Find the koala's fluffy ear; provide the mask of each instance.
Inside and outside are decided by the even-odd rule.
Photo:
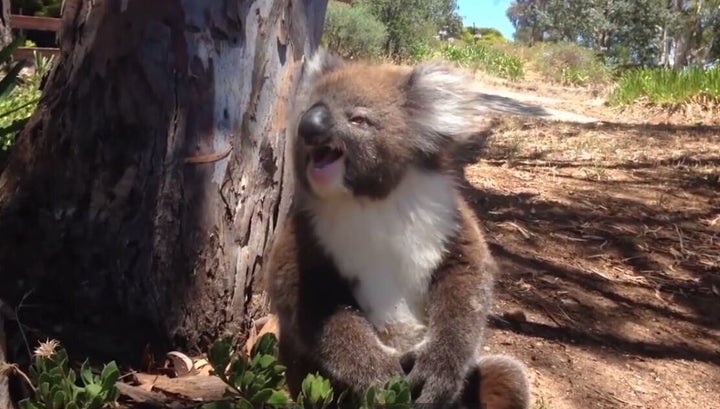
[[[346,64],[346,61],[339,57],[330,53],[322,47],[319,47],[312,56],[306,56],[301,70],[301,74],[297,92],[294,100],[293,119],[295,121],[299,120],[299,116],[307,107],[308,97],[313,87],[319,78],[328,73]]]
[[[459,142],[463,142],[475,135],[488,129],[491,124],[487,108],[483,105],[478,88],[474,83],[474,79],[459,70],[444,64],[436,62],[428,62],[416,66],[409,75],[407,86],[407,103],[406,107],[410,112],[409,116],[426,136],[435,146],[447,139]]]
[[[309,58],[307,58],[304,64],[303,74],[304,80],[312,82],[321,76],[343,66],[346,62],[340,57],[332,54],[323,47],[319,47],[313,55]]]

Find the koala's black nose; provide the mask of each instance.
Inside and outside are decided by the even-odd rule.
[[[331,127],[331,113],[327,106],[323,104],[317,104],[304,113],[300,119],[298,130],[299,135],[307,144],[316,146],[324,144],[328,142],[330,138],[329,131]]]

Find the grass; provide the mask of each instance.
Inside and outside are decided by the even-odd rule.
[[[467,68],[479,69],[493,75],[513,81],[517,81],[524,78],[524,64],[520,59],[499,49],[480,45],[458,45],[448,44],[440,49],[440,56],[445,59]]]
[[[667,108],[675,108],[688,103],[697,103],[709,108],[720,104],[720,68],[706,69],[694,67],[683,70],[678,70],[666,68],[633,70],[625,74],[619,81],[610,96],[609,101],[611,105],[620,106],[643,102]]]

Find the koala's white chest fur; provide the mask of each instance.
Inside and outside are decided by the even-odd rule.
[[[382,340],[394,348],[404,350],[421,341],[425,331],[426,317],[425,308],[431,276],[444,256],[447,238],[457,229],[457,204],[453,185],[448,176],[411,169],[389,197],[379,201],[362,202],[351,199],[320,201],[312,206],[313,219],[317,236],[323,248],[331,255],[342,275],[356,284],[353,291],[357,301],[369,320],[377,329]]]

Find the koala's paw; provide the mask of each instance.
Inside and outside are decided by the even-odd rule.
[[[407,374],[406,379],[409,384],[416,408],[431,409],[452,408],[458,400],[462,391],[464,378],[462,369],[432,348],[423,348],[419,350],[409,352],[402,356],[400,362]]]
[[[394,378],[402,377],[404,373],[400,364],[396,357],[378,355],[372,356],[359,357],[357,362],[340,367],[335,367],[331,370],[326,370],[330,377],[332,379],[339,383],[341,389],[346,389],[354,394],[361,396],[372,386],[381,387]]]
[[[527,409],[530,405],[530,385],[526,366],[516,358],[508,355],[489,355],[481,358],[478,364],[480,379],[480,399],[484,408],[493,409]]]

